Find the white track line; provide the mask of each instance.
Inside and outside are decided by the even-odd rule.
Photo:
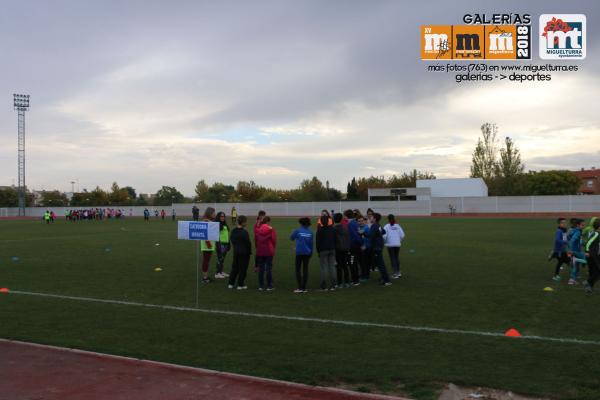
[[[188,307],[142,303],[127,301],[72,296],[44,293],[40,293],[16,290],[12,290],[7,294],[13,294],[78,301],[87,302],[131,306],[158,309],[213,314],[254,318],[271,319],[294,321],[311,322],[324,324],[380,328],[435,333],[479,336],[505,338],[505,334],[498,332],[491,332],[468,330],[439,328],[422,326],[401,325],[369,322],[324,319],[320,318],[255,313],[235,311],[196,308]],[[533,335],[523,335],[516,339],[532,340],[541,341],[600,346],[600,341],[589,340],[573,338],[565,338],[549,337]]]

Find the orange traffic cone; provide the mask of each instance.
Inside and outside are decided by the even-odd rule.
[[[514,329],[516,328],[511,328],[505,332],[505,336],[510,337],[520,337],[521,335],[518,330]]]
[[[0,293],[9,293],[9,289],[7,288],[0,288]]]

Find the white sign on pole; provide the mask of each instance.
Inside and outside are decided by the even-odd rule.
[[[220,222],[190,221],[178,221],[178,227],[177,238],[181,240],[189,240],[198,241],[200,240],[219,241],[220,237]],[[196,252],[196,309],[199,304],[199,287],[198,289],[200,274],[200,256],[198,244],[195,244]]]
[[[219,230],[220,226],[219,222],[190,221],[178,221],[178,231],[177,238],[183,240],[202,240],[219,241]]]

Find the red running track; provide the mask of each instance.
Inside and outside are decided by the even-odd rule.
[[[64,400],[68,399],[85,400],[188,400],[196,399],[227,400],[321,400],[351,400],[362,399],[383,400],[400,399],[395,397],[365,394],[335,389],[317,387],[240,375],[109,355],[0,339],[0,400]]]

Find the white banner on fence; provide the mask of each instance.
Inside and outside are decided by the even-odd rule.
[[[202,240],[219,241],[219,228],[220,224],[218,222],[190,221],[178,221],[178,229],[177,238],[181,240]]]

